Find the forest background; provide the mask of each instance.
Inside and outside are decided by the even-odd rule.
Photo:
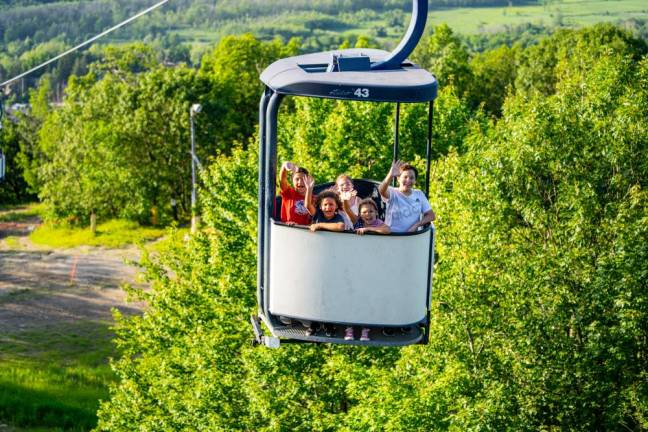
[[[118,318],[116,342],[119,354],[112,363],[116,378],[98,413],[98,430],[251,430],[648,430],[648,192],[648,69],[645,10],[635,9],[632,18],[576,29],[567,27],[560,2],[452,1],[433,3],[432,15],[461,7],[487,7],[508,18],[519,7],[538,7],[555,16],[552,22],[506,25],[462,35],[446,25],[432,26],[411,58],[437,75],[441,87],[435,115],[431,202],[439,216],[430,344],[399,349],[285,346],[274,351],[250,347],[248,316],[255,311],[256,217],[256,114],[261,88],[257,74],[274,59],[303,52],[349,46],[392,47],[406,26],[409,1],[244,1],[178,2],[118,34],[122,38],[67,58],[42,74],[13,86],[6,102],[12,107],[0,133],[0,144],[9,161],[8,179],[0,185],[2,204],[39,196],[52,219],[83,226],[91,215],[163,224],[172,220],[171,199],[179,203],[182,219],[189,213],[188,115],[193,102],[205,107],[196,119],[199,158],[203,161],[201,203],[206,230],[140,263],[152,289],[132,292],[150,305],[143,317]],[[280,156],[310,167],[320,182],[345,171],[356,177],[382,178],[390,163],[392,105],[297,99],[281,108]],[[95,0],[82,2],[6,2],[0,8],[1,58],[0,76],[3,80],[142,8],[148,2]],[[404,106],[401,120],[403,157],[421,165],[425,144],[425,106]]]

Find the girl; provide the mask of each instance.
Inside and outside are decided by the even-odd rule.
[[[357,217],[358,213],[358,205],[360,201],[351,179],[347,174],[340,174],[335,181],[335,190],[339,196],[343,204],[343,206],[341,214],[345,221],[345,229],[353,230],[353,220],[351,216],[352,214]]]
[[[354,223],[354,228],[359,236],[369,232],[381,234],[390,234],[391,230],[390,227],[377,217],[378,213],[378,209],[376,204],[372,199],[368,198],[360,201],[358,205],[359,214],[359,218],[355,218]]]
[[[318,195],[314,205],[312,194],[314,185],[314,181],[311,176],[307,176],[306,181],[306,190],[305,203],[309,213],[313,216],[311,225],[309,227],[312,232],[319,230],[338,231],[339,232],[344,231],[344,220],[338,211],[341,207],[340,199],[334,191],[324,191]]]

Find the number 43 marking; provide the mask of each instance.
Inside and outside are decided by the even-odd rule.
[[[357,88],[354,93],[355,96],[364,98],[368,98],[369,96],[369,89],[367,88]]]

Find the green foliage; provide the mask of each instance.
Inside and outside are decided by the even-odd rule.
[[[543,40],[536,46],[524,51],[520,58],[520,64],[514,86],[520,91],[528,93],[537,91],[544,95],[554,94],[556,84],[562,76],[566,76],[570,73],[587,73],[598,58],[612,51],[624,56],[629,55],[636,61],[648,52],[646,42],[635,38],[630,33],[613,26],[605,24],[601,24],[578,31],[560,31],[551,38]]]
[[[20,127],[10,122],[3,122],[3,126],[0,130],[0,149],[5,157],[6,170],[4,179],[0,183],[0,203],[5,204],[3,205],[24,202],[34,197],[27,192],[27,184],[18,162],[20,153],[21,138],[18,131]]]
[[[415,61],[423,67],[433,72],[439,81],[440,87],[450,85],[454,86],[459,96],[463,96],[467,90],[469,83],[472,79],[472,72],[469,66],[469,53],[458,36],[454,34],[450,27],[445,24],[441,24],[435,28],[430,36],[423,39],[414,52],[412,56]]]
[[[135,423],[142,430],[418,430],[641,430],[647,428],[648,300],[645,288],[648,271],[648,163],[648,62],[633,55],[631,43],[590,55],[587,33],[573,33],[577,48],[569,57],[586,59],[587,69],[563,61],[550,95],[523,91],[508,96],[499,119],[488,122],[470,110],[458,90],[447,86],[439,97],[431,201],[437,213],[437,248],[430,345],[391,350],[333,347],[285,346],[273,351],[248,346],[252,334],[246,319],[255,309],[256,153],[253,146],[216,157],[204,177],[205,232],[172,246],[157,258],[145,257],[143,264],[153,290],[139,293],[150,305],[144,316],[119,320],[118,343],[125,353],[112,365],[120,380],[100,410],[99,430],[130,430]],[[280,113],[282,157],[292,158],[313,169],[319,180],[329,180],[343,170],[359,176],[383,176],[389,155],[393,106],[299,99]],[[425,106],[402,108],[410,159],[419,157]],[[482,74],[499,66],[482,57],[474,65]],[[504,50],[493,55],[510,59],[511,52]]]
[[[223,38],[213,51],[203,57],[200,70],[201,75],[207,77],[219,85],[213,95],[213,99],[226,99],[229,108],[223,114],[221,126],[222,139],[227,143],[236,140],[243,142],[253,134],[256,121],[258,101],[262,92],[263,86],[259,79],[260,73],[270,64],[277,59],[297,55],[299,47],[299,41],[294,39],[285,44],[276,38],[271,42],[263,42],[250,34],[239,36],[230,36]]]
[[[256,216],[256,154],[236,149],[231,157],[222,157],[213,164],[206,181],[205,206],[205,222],[211,228],[209,236],[202,234],[192,238],[188,243],[177,242],[157,258],[145,256],[146,277],[152,282],[152,290],[138,293],[150,304],[147,313],[141,317],[119,319],[117,344],[125,353],[113,366],[120,379],[120,384],[111,389],[111,400],[102,404],[98,430],[131,430],[135,423],[142,430],[228,430],[245,428],[248,400],[240,384],[243,376],[241,350],[248,344],[249,335],[245,330],[254,301],[255,259],[254,241]]]
[[[280,114],[279,142],[280,158],[295,161],[311,170],[319,182],[333,181],[338,174],[345,172],[355,178],[383,178],[391,163],[394,129],[395,104],[381,104],[300,98],[295,100],[295,110]],[[447,87],[441,91],[435,106],[435,112],[431,156],[433,160],[444,155],[452,148],[462,151],[464,137],[468,134],[471,122],[484,122],[480,114],[475,115],[462,100],[457,97],[452,87]],[[425,163],[427,140],[427,104],[401,104],[399,158],[410,161],[422,168]]]
[[[504,45],[496,49],[477,55],[471,59],[470,66],[474,77],[469,86],[469,98],[474,106],[482,105],[484,111],[496,116],[500,116],[502,107],[506,98],[509,93],[514,93],[514,87],[517,71],[517,58],[520,48],[510,48]]]

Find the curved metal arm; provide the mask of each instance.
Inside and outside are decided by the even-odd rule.
[[[404,37],[388,58],[380,62],[375,63],[371,65],[371,70],[386,70],[399,68],[401,64],[414,49],[417,45],[424,31],[427,19],[428,9],[428,0],[413,0],[412,14],[409,27]]]

